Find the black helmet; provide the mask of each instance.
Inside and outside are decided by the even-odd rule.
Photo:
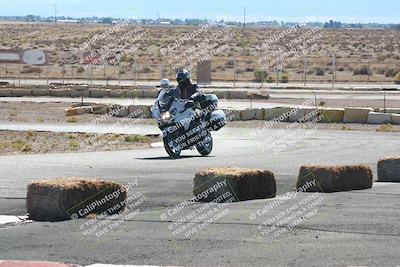
[[[190,82],[191,75],[189,71],[185,70],[180,70],[182,71],[178,71],[176,75],[177,82],[180,84],[180,83],[186,81],[184,80],[189,80]]]

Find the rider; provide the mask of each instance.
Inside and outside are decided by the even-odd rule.
[[[176,77],[178,83],[178,87],[175,89],[178,89],[180,93],[181,98],[184,99],[189,99],[195,94],[199,92],[198,87],[196,84],[192,84],[190,79],[191,75],[189,71],[185,70],[182,70],[177,72]]]

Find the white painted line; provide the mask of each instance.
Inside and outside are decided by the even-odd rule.
[[[164,147],[164,146],[163,142],[154,142],[156,143],[152,143],[149,145],[153,148],[155,148]]]
[[[26,216],[16,216],[4,215],[0,215],[0,226],[3,225],[12,224],[16,224],[25,222],[29,222],[26,220],[29,218]]]

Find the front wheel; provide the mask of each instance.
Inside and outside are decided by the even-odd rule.
[[[196,146],[197,151],[203,156],[207,156],[212,152],[213,146],[213,141],[212,137],[210,133],[208,133],[208,134],[204,139],[203,141],[202,141],[198,144]]]
[[[182,150],[180,146],[172,136],[173,135],[167,135],[167,136],[163,138],[164,147],[169,156],[173,159],[177,159],[180,158],[181,150]]]

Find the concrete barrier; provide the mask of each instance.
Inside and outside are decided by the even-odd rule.
[[[372,187],[373,179],[372,170],[367,166],[362,165],[348,166],[318,166],[308,165],[301,167],[297,183],[297,189],[302,188],[302,191],[309,192],[324,192],[326,193],[333,192],[367,189]]]
[[[50,92],[50,96],[57,97],[71,97],[70,89],[51,89]]]
[[[241,112],[240,110],[228,109],[223,109],[223,110],[226,115],[227,121],[240,121],[241,119]]]
[[[344,117],[343,122],[346,123],[367,123],[368,117],[368,113],[375,111],[371,108],[362,108],[350,107],[346,107],[344,113]]]
[[[90,97],[97,98],[101,98],[110,96],[109,95],[109,90],[105,89],[90,89],[90,94],[89,92]]]
[[[292,108],[286,107],[277,107],[275,108],[269,108],[265,109],[264,118],[264,120],[270,121],[271,120],[277,120],[280,122],[287,122],[289,121],[289,117],[292,112]]]
[[[247,91],[231,90],[227,91],[228,100],[229,99],[246,99],[248,98],[248,94]]]
[[[143,97],[146,98],[154,98],[154,99],[158,96],[159,92],[159,90],[144,90],[143,93]],[[138,93],[137,91],[136,94]]]
[[[116,98],[122,98],[126,96],[126,91],[118,90],[110,90],[109,93],[109,97]]]
[[[320,113],[319,109],[315,108],[300,108],[298,109],[293,109],[293,111],[289,117],[289,122],[297,122],[301,123],[306,122],[317,120],[320,114]]]
[[[394,125],[400,125],[400,114],[392,114],[391,117],[391,123]]]
[[[378,167],[377,165],[378,175],[378,181],[381,182],[400,182],[400,157],[388,157],[378,161]]]
[[[60,221],[85,217],[90,214],[100,214],[108,210],[110,214],[115,214],[124,210],[125,206],[123,201],[127,199],[127,192],[121,185],[111,182],[73,178],[58,178],[60,179],[42,180],[28,184],[28,189],[26,203],[30,219],[38,221]],[[102,205],[96,205],[92,210],[88,211],[86,206],[97,201]],[[113,194],[113,198],[107,198],[105,197]]]
[[[31,89],[27,89],[21,88],[23,89],[12,89],[12,95],[13,97],[17,97],[32,96],[32,91]]]
[[[130,105],[128,108],[128,113],[130,114],[126,115],[131,118],[138,118],[142,119],[151,118],[151,115],[150,106],[142,105]]]
[[[387,124],[392,122],[392,118],[391,114],[385,113],[369,112],[367,122],[369,124]]]
[[[0,89],[0,97],[12,97],[12,89]]]
[[[323,117],[321,117],[321,123],[342,123],[344,119],[344,109],[336,108],[324,108],[319,110],[321,111],[320,112]]]
[[[233,201],[242,201],[256,199],[274,198],[276,194],[276,183],[274,175],[271,171],[265,170],[241,168],[223,167],[209,169],[196,173],[194,180],[193,192],[195,196],[201,196],[197,201],[206,202],[210,202],[214,201],[218,202]],[[228,196],[225,198],[222,196]]]
[[[49,96],[50,94],[50,89],[32,89],[32,96]]]
[[[400,108],[389,108],[383,109],[385,108],[380,108],[376,111],[384,113],[389,113],[400,114]]]
[[[255,120],[263,120],[265,111],[264,109],[247,109],[245,110],[241,110],[240,113],[240,118],[242,121]]]

